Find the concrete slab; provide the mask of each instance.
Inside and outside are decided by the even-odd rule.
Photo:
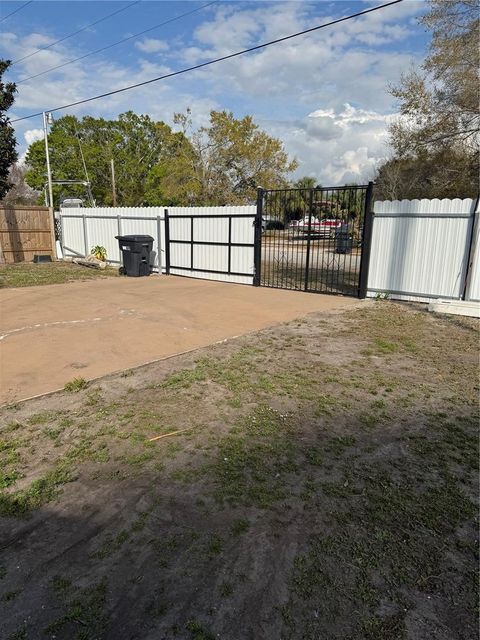
[[[188,278],[152,276],[148,278],[119,278],[4,290],[0,291],[0,404],[8,403],[61,388],[75,376],[90,379],[129,368],[299,317],[314,311],[341,309],[358,304],[356,299],[197,280]]]
[[[452,315],[459,315],[469,317],[480,318],[480,303],[475,301],[447,300],[438,299],[428,305],[428,311],[436,313]]]

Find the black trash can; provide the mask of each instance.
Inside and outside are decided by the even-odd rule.
[[[342,254],[346,254],[351,253],[353,245],[353,240],[350,232],[349,231],[349,224],[342,224],[340,228],[335,235],[336,247],[336,253]]]
[[[124,236],[116,236],[119,242],[119,247],[122,253],[123,265],[123,273],[128,276],[132,277],[149,276],[151,271],[150,260],[154,238],[148,235],[128,235]]]

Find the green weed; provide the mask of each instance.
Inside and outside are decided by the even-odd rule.
[[[64,385],[64,390],[71,393],[75,393],[80,391],[87,387],[88,384],[84,377],[79,377],[71,380]]]
[[[28,488],[14,493],[0,493],[0,515],[17,517],[25,515],[28,511],[38,508],[44,504],[54,499],[58,494],[62,485],[73,480],[70,470],[64,465],[61,464],[52,470],[46,473],[43,477],[33,481]]]
[[[186,630],[190,631],[191,635],[191,640],[216,640],[215,635],[207,630],[199,623],[195,621],[190,621],[185,625]]]
[[[107,592],[107,583],[105,578],[101,581],[81,590],[73,588],[57,594],[62,600],[66,613],[58,619],[51,622],[45,629],[43,633],[55,635],[62,633],[67,637],[73,637],[74,630],[81,624],[82,630],[76,637],[83,640],[103,637],[108,623],[108,617],[105,611]],[[55,585],[52,585],[55,590]]]
[[[240,535],[248,530],[250,525],[249,521],[245,518],[237,518],[232,524],[230,530],[233,536],[237,536]]]

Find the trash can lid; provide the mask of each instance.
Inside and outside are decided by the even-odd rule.
[[[126,242],[153,242],[154,238],[152,236],[148,235],[124,235],[126,236],[118,235],[120,236],[115,236],[115,238],[121,241]]]

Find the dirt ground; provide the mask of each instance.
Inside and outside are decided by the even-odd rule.
[[[147,278],[108,278],[48,286],[0,290],[0,404],[16,401],[61,388],[72,379],[81,377],[87,380],[209,344],[298,317],[312,311],[344,308],[358,302],[353,299],[305,294],[184,278],[153,275]]]
[[[423,308],[373,300],[360,307],[318,314],[97,381],[89,385],[0,409],[0,637],[10,640],[168,640],[472,640],[477,638],[478,496],[478,321],[429,315]]]

